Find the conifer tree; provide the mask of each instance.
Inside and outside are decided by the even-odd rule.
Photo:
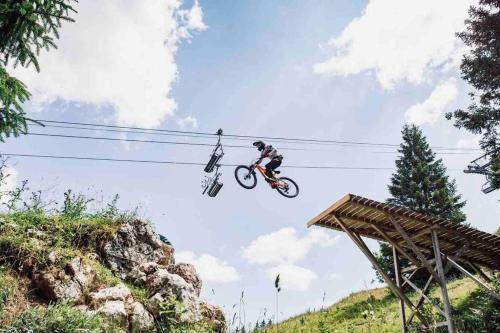
[[[469,83],[475,90],[470,94],[472,102],[466,110],[458,110],[445,116],[449,119],[454,118],[456,127],[465,129],[473,133],[482,135],[480,143],[482,149],[487,153],[490,164],[491,177],[490,181],[493,188],[500,188],[500,0],[479,0],[479,5],[470,7],[469,17],[466,21],[466,31],[457,34],[460,39],[469,47],[470,51],[464,55],[460,67],[463,79]]]
[[[400,206],[425,214],[445,218],[458,223],[465,221],[465,214],[461,211],[465,204],[457,193],[455,181],[449,179],[441,159],[437,159],[421,130],[414,125],[404,125],[402,132],[402,142],[398,151],[400,155],[396,161],[396,171],[391,178],[391,182],[388,187],[391,196],[386,202]],[[392,247],[382,242],[377,256],[382,266],[389,276],[394,277]],[[410,265],[406,259],[401,257],[401,267]]]
[[[27,131],[27,119],[22,107],[22,103],[29,99],[30,95],[25,84],[8,74],[6,67],[10,64],[15,66],[20,65],[26,67],[33,65],[38,72],[40,68],[38,58],[39,52],[43,49],[48,50],[56,47],[55,41],[58,37],[58,31],[63,21],[74,21],[69,16],[70,12],[76,12],[71,5],[77,0],[1,0],[0,5],[0,140],[3,141],[5,137],[12,135],[16,136]]]

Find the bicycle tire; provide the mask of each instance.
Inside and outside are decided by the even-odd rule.
[[[255,174],[249,167],[244,165],[239,165],[241,166],[236,167],[234,174],[235,174],[235,177],[239,185],[246,189],[254,189],[257,184],[257,179]],[[247,177],[248,176],[252,179],[252,183],[249,185],[247,185],[239,178],[238,171],[244,169],[248,171]]]
[[[288,198],[293,198],[298,196],[299,192],[299,188],[295,181],[287,177],[282,177],[278,179],[278,183],[280,181],[285,181],[290,185],[296,189],[295,193],[291,194],[289,194],[287,190],[285,190],[279,186],[276,187],[276,190],[282,195]]]

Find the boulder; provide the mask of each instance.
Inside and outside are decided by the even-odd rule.
[[[96,292],[93,292],[88,295],[89,300],[91,305],[95,307],[100,305],[108,301],[116,301],[129,302],[132,297],[130,290],[124,285],[118,285],[118,286],[102,289]]]
[[[154,331],[155,327],[155,322],[153,317],[145,308],[140,302],[134,302],[131,307],[130,322],[130,331],[133,333],[149,332]]]
[[[203,319],[202,320],[207,323],[212,327],[215,332],[219,333],[223,333],[227,332],[227,327],[224,312],[220,307],[212,305],[203,301],[199,305],[201,315]]]
[[[186,312],[180,317],[181,321],[192,322],[199,321],[201,318],[199,311],[199,304],[198,297],[194,288],[181,277],[179,275],[170,273],[166,268],[159,268],[153,273],[147,276],[146,287],[150,296],[148,304],[150,311],[157,317],[159,314],[159,307],[160,303],[174,299],[179,302],[182,302],[186,310]]]
[[[94,313],[100,314],[106,317],[111,321],[123,328],[128,328],[128,316],[125,305],[125,302],[118,300],[106,301],[101,307],[99,307]]]
[[[202,285],[202,281],[196,271],[194,266],[192,264],[184,263],[180,263],[168,266],[168,271],[173,274],[176,274],[180,276],[189,284],[193,287],[198,297],[200,296]]]
[[[148,275],[156,271],[161,266],[154,262],[147,262],[133,268],[127,275],[127,280],[128,280],[134,284],[134,285],[142,287],[146,284],[147,276]]]
[[[62,300],[72,302],[78,302],[81,300],[84,293],[91,284],[95,276],[90,265],[83,262],[81,258],[75,258],[68,264],[67,264],[64,270],[59,270],[55,268],[35,273],[33,279],[35,285],[40,293],[49,300],[55,301]]]
[[[118,275],[123,279],[127,277],[128,273],[132,271],[134,267],[146,262],[153,262],[165,265],[173,263],[173,248],[162,242],[149,223],[141,220],[136,220],[121,226],[114,238],[105,244],[102,251],[105,262],[114,273]]]

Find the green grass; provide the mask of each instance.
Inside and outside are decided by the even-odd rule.
[[[349,332],[364,333],[400,332],[399,310],[396,298],[390,294],[386,287],[353,293],[332,306],[321,311],[306,313],[286,320],[278,325],[278,331],[284,333],[341,333]],[[477,290],[476,285],[470,280],[464,278],[448,282],[448,288],[451,302],[455,309],[463,309],[471,306],[471,297]],[[440,298],[440,290],[435,288],[430,291],[430,298],[436,299]],[[276,333],[276,325],[262,330],[266,333]],[[424,311],[438,318],[431,307],[426,305]],[[410,294],[410,298],[415,304],[417,294]]]
[[[66,304],[59,303],[46,308],[40,307],[32,307],[21,313],[16,316],[9,325],[0,329],[1,333],[18,333],[22,332],[39,333],[64,333],[85,332],[90,333],[121,332],[118,328],[108,323],[99,316],[92,316],[86,315]]]
[[[121,224],[119,220],[97,216],[92,216],[76,218],[72,218],[62,215],[47,215],[40,213],[27,211],[0,215],[0,252],[2,256],[2,262],[18,267],[34,270],[43,268],[48,265],[48,256],[50,252],[55,252],[58,258],[56,264],[62,268],[70,259],[87,252],[95,252],[100,246],[114,235]]]
[[[18,285],[16,278],[10,274],[8,269],[4,267],[0,267],[0,323],[2,322],[4,309],[8,301],[10,300],[17,289]]]

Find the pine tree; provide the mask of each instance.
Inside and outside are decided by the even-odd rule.
[[[391,196],[386,202],[400,206],[425,214],[445,218],[458,223],[465,221],[465,214],[461,211],[465,204],[457,193],[455,181],[449,179],[441,159],[437,159],[429,146],[425,137],[420,129],[414,125],[404,125],[402,132],[402,142],[398,151],[400,155],[396,161],[396,171],[391,178],[391,182],[388,187]],[[394,277],[394,271],[392,247],[382,242],[377,257],[382,266],[389,276]],[[410,264],[405,258],[401,258],[401,266],[406,268]]]
[[[76,12],[71,5],[77,0],[2,0],[0,4],[0,140],[3,141],[5,137],[12,135],[16,136],[27,131],[27,119],[22,107],[22,103],[29,99],[30,95],[25,85],[20,81],[8,74],[6,67],[11,63],[15,66],[20,65],[26,67],[33,65],[37,71],[41,70],[37,59],[41,49],[49,50],[56,47],[55,41],[58,37],[58,31],[63,21],[74,21],[69,16],[70,12]]]
[[[495,188],[500,188],[500,0],[479,0],[479,6],[472,6],[469,11],[470,16],[466,23],[466,31],[457,34],[470,49],[469,53],[464,56],[460,66],[463,79],[473,86],[475,90],[471,95],[471,105],[465,110],[458,110],[445,116],[449,119],[454,118],[456,127],[465,129],[475,134],[481,134],[481,147],[489,156],[491,163],[491,184]]]

